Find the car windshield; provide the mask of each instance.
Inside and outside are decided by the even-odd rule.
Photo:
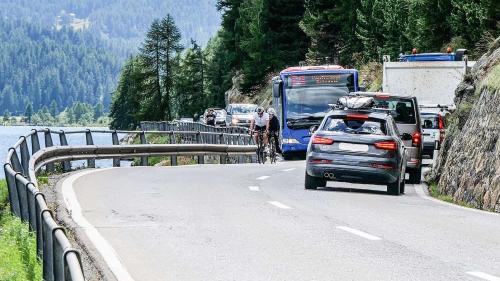
[[[348,94],[350,90],[346,87],[317,87],[313,88],[295,88],[287,90],[286,105],[287,118],[292,119],[323,118],[330,108],[328,104],[335,104],[339,98]]]
[[[426,113],[428,114],[421,114],[421,120],[422,128],[425,129],[438,129],[438,116],[439,115],[430,113],[432,114]]]
[[[388,109],[392,110],[391,114],[392,114],[396,123],[409,124],[416,124],[416,113],[414,103],[412,99],[388,98],[375,98],[375,107],[379,108]]]
[[[337,117],[329,117],[326,121],[323,130],[328,131],[335,132],[339,132],[351,134],[359,134],[382,135],[386,135],[386,130],[385,123],[381,120],[355,120],[349,119],[345,117]]]
[[[252,114],[255,110],[258,107],[255,105],[236,105],[232,107],[232,114]]]
[[[225,114],[223,110],[215,110],[215,113],[216,117],[221,117],[225,115]]]

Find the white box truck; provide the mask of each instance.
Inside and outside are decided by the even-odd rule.
[[[467,56],[467,51],[463,49],[459,49],[454,53],[435,53],[421,54],[401,55],[398,62],[391,62],[389,56],[384,56],[383,71],[383,80],[382,87],[384,92],[406,96],[416,96],[419,104],[422,118],[423,154],[432,157],[436,148],[438,150],[445,135],[445,116],[448,110],[454,110],[454,96],[455,90],[464,77],[475,62],[468,61]]]

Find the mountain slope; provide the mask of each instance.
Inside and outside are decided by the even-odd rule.
[[[109,52],[109,47],[89,32],[76,32],[67,28],[59,30],[43,28],[36,24],[5,20],[0,19],[0,73],[0,114],[7,110],[12,113],[20,114],[24,113],[27,104],[32,103],[35,111],[45,106],[49,106],[54,100],[59,111],[77,101],[93,104],[102,101],[109,106],[110,94],[113,90],[120,68],[120,64],[116,57]]]
[[[111,39],[116,45],[125,46],[135,49],[143,39],[146,31],[154,18],[164,18],[167,14],[171,14],[180,29],[184,39],[188,43],[191,37],[204,45],[220,26],[220,16],[216,8],[216,0],[84,0],[77,1],[69,0],[1,0],[0,5],[0,17],[7,17],[41,23],[47,26],[55,26],[57,17],[73,17],[80,22],[89,23],[88,28],[95,33]]]

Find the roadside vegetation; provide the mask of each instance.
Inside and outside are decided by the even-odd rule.
[[[429,194],[433,197],[440,200],[450,203],[456,204],[465,207],[470,208],[474,208],[474,206],[466,202],[462,201],[457,201],[450,195],[442,194],[439,190],[437,184],[433,182],[429,184]]]
[[[8,193],[5,180],[1,180],[0,183],[0,281],[37,281],[42,280],[42,270],[41,263],[38,258],[36,252],[36,238],[35,234],[29,231],[28,225],[10,213],[8,201]]]

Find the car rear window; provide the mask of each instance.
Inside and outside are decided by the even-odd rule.
[[[358,120],[348,119],[347,117],[331,116],[327,120],[322,130],[334,132],[340,132],[352,134],[363,134],[382,135],[386,135],[386,131],[387,133],[385,122],[382,120],[371,119],[365,120]]]
[[[391,116],[392,114],[396,123],[411,124],[416,124],[416,114],[415,107],[414,103],[412,99],[405,99],[379,98],[375,98],[375,107],[380,108],[388,109],[392,110]]]
[[[437,129],[439,128],[438,119],[438,115],[436,114],[422,114],[421,116],[421,120],[422,128],[425,129]]]

